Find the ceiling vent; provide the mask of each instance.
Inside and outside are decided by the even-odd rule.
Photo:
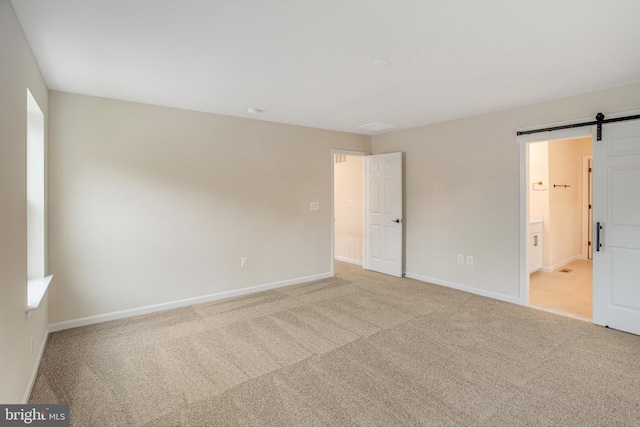
[[[372,123],[371,123],[359,126],[360,129],[365,129],[375,131],[380,131],[389,129],[397,127],[395,125],[379,122],[374,122]]]

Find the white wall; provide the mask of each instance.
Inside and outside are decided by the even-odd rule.
[[[45,145],[48,108],[47,89],[9,0],[0,0],[0,300],[0,403],[21,403],[29,389],[36,368],[37,360],[45,338],[47,322],[47,297],[28,320],[25,315],[27,276],[27,198],[26,175],[27,107],[27,86],[45,115]],[[30,336],[34,336],[34,352],[30,348]]]
[[[606,114],[640,108],[640,82],[629,85],[473,117],[456,120],[375,136],[372,141],[373,154],[400,151],[405,152],[405,198],[406,240],[405,247],[407,275],[450,285],[515,302],[520,300],[519,268],[520,254],[519,208],[520,186],[520,171],[519,148],[515,136],[516,129],[564,121],[591,118],[600,111]],[[474,255],[474,267],[457,264],[456,254]]]
[[[256,286],[331,273],[331,149],[369,151],[371,137],[148,105],[51,91],[50,96],[50,204],[50,266],[57,283],[50,296],[50,323],[55,323]],[[320,211],[309,211],[310,201],[319,201]],[[248,267],[240,268],[240,257],[248,257]]]
[[[549,212],[549,189],[550,185],[549,176],[549,142],[540,142],[528,144],[529,154],[529,213],[532,215],[542,215],[543,219],[543,239],[542,237],[543,257],[542,262],[543,268],[549,265],[549,223],[550,219]],[[534,183],[536,189],[534,191]]]
[[[336,259],[362,265],[363,259],[363,228],[364,208],[363,204],[364,164],[363,157],[346,155],[346,163],[334,164],[334,199],[335,221],[334,227],[335,233],[335,250],[334,254]]]

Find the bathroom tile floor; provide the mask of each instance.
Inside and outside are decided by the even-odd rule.
[[[593,281],[592,272],[592,261],[584,260],[577,260],[555,271],[548,273],[540,271],[530,274],[530,293],[529,306],[567,315],[585,320],[592,321],[592,285]],[[572,270],[566,273],[561,270]]]

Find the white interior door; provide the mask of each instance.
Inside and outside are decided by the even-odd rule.
[[[640,119],[626,122],[604,125],[602,141],[594,141],[593,160],[593,213],[595,222],[593,261],[594,285],[593,293],[594,305],[594,323],[640,335]]]
[[[364,268],[395,276],[402,277],[402,241],[403,237],[402,204],[402,153],[391,153],[365,157],[365,247]]]

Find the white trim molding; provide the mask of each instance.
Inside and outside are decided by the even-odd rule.
[[[147,314],[157,312],[198,304],[255,293],[272,289],[333,277],[334,273],[325,273],[321,274],[254,286],[191,298],[163,303],[103,314],[76,319],[60,322],[49,325],[49,332],[55,332],[78,327]]]
[[[353,264],[361,266],[363,266],[363,262],[360,260],[348,258],[336,255],[335,256],[335,260]]]
[[[28,404],[29,399],[31,395],[40,367],[42,358],[45,350],[49,335],[50,331],[50,325],[47,328],[39,350],[36,362],[29,380],[28,385],[22,400],[22,404]]]
[[[27,287],[27,302],[26,306],[27,318],[30,312],[36,310],[39,306],[45,295],[53,278],[53,274],[45,277],[34,279],[28,280]]]
[[[423,276],[408,272],[404,275],[409,278],[446,287],[451,288],[469,293],[502,301],[520,305],[520,298],[506,295],[494,292],[476,288],[451,282]]]
[[[539,271],[546,272],[548,273],[553,272],[577,260],[581,259],[581,255],[576,255],[574,256],[549,267],[544,267],[539,270]]]

